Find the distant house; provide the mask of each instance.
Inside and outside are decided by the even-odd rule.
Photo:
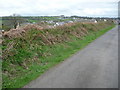
[[[64,18],[66,16],[62,15],[60,17]]]
[[[46,22],[51,24],[55,22],[52,21],[46,21]]]
[[[57,22],[56,25],[57,26],[60,24]]]
[[[57,22],[53,25],[56,26],[64,25],[66,23],[64,22]]]
[[[74,16],[73,19],[76,19]]]
[[[68,21],[68,23],[73,23],[73,21]]]
[[[94,23],[97,23],[99,21],[95,20]]]
[[[104,19],[105,22],[108,20]]]
[[[90,22],[98,23],[96,22],[99,22],[95,19],[91,19]]]

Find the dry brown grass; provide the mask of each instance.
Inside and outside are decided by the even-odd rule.
[[[87,35],[89,30],[98,31],[96,30],[103,28],[101,27],[105,26],[105,23],[102,24],[101,22],[97,23],[88,22],[80,23],[77,22],[73,23],[67,23],[61,26],[53,27],[48,26],[46,25],[45,27],[45,24],[41,25],[42,24],[30,24],[20,27],[19,27],[16,29],[10,29],[9,31],[5,32],[4,32],[3,36],[5,36],[11,38],[22,37],[25,33],[25,32],[33,29],[35,30],[39,30],[48,29],[49,32],[47,32],[43,35],[42,33],[40,36],[44,42],[42,43],[46,43],[50,45],[51,44],[55,44],[55,42],[59,42],[64,41],[69,39],[68,34],[74,35],[75,36],[79,38],[81,38],[83,36]],[[60,33],[62,32],[63,34],[59,36],[60,35],[55,34],[59,32]],[[52,31],[54,33],[49,33]],[[65,34],[67,35],[64,35]]]
[[[14,38],[22,36],[26,31],[33,29],[38,30],[42,30],[44,28],[40,26],[35,24],[29,24],[22,27],[19,27],[15,29],[10,29],[10,30],[3,33],[3,36],[11,38]]]

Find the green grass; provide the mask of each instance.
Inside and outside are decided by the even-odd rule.
[[[7,73],[3,75],[3,88],[18,88],[22,87],[30,82],[30,81],[35,79],[46,71],[50,68],[54,66],[63,61],[78,51],[82,49],[94,40],[105,33],[106,32],[114,27],[116,25],[112,25],[102,30],[94,31],[90,31],[90,33],[88,35],[84,36],[82,40],[79,39],[74,36],[72,36],[72,39],[73,40],[61,43],[60,43],[53,45],[47,46],[49,45],[42,46],[38,45],[33,48],[31,41],[25,41],[26,39],[27,38],[27,40],[32,38],[32,37],[36,32],[33,31],[31,35],[31,33],[29,33],[29,36],[25,38],[23,39],[14,39],[15,42],[18,42],[15,48],[15,49],[20,50],[16,52],[13,48],[13,52],[16,53],[14,57],[10,57],[9,60],[5,60],[3,63],[4,67],[3,69],[4,71],[8,71],[12,74],[8,75],[8,73]],[[21,62],[26,62],[28,69],[24,68],[22,64],[21,66]],[[38,42],[40,38],[37,39],[32,42],[38,44],[42,42]],[[10,42],[12,40],[7,40],[7,42]],[[48,56],[46,56],[42,55],[44,54]],[[21,43],[23,44],[18,44]],[[5,47],[4,48],[5,50]]]

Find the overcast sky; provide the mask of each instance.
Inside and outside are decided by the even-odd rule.
[[[90,16],[111,17],[117,17],[118,9],[118,1],[120,0],[0,0],[0,16],[8,16],[13,14],[14,13],[19,14],[23,16],[54,16],[61,15],[70,16],[74,15],[81,16]]]

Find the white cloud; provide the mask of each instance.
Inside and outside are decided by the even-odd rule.
[[[23,15],[29,15],[27,16],[34,15],[60,15],[62,14],[71,16],[70,15],[88,16],[90,15],[91,16],[116,16],[117,14],[117,4],[118,0],[1,0],[0,3],[0,7],[1,7],[0,9],[1,13],[0,11],[0,16],[10,15],[14,13],[17,13]]]
[[[89,15],[93,15],[94,14],[98,15],[102,15],[110,11],[111,11],[113,10],[109,8],[105,8],[104,10],[101,8],[87,8],[82,11]]]

